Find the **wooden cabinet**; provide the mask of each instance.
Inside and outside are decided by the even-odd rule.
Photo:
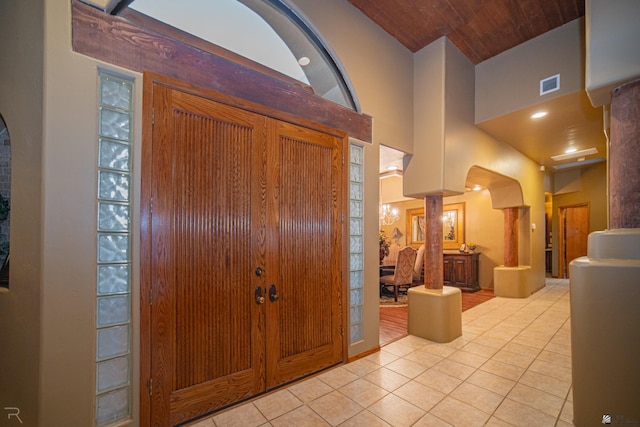
[[[480,289],[478,280],[479,262],[479,253],[458,253],[444,253],[443,258],[443,273],[444,285],[457,287],[464,291],[474,292]]]

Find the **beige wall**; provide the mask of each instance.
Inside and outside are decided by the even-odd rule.
[[[477,123],[536,104],[543,100],[549,100],[584,89],[583,53],[584,49],[584,19],[580,18],[570,22],[504,52],[477,65],[476,72],[475,122]],[[541,96],[539,89],[540,80],[554,75],[560,73],[560,90]]]
[[[465,242],[475,242],[478,246],[476,251],[481,253],[480,262],[479,281],[481,288],[493,288],[493,268],[503,264],[504,254],[504,237],[503,215],[501,210],[492,208],[491,197],[487,189],[480,191],[474,191],[466,192],[462,195],[445,197],[443,201],[444,205],[459,203],[465,203]],[[399,210],[400,216],[398,221],[388,226],[381,227],[390,240],[393,228],[397,227],[404,234],[399,241],[400,246],[405,246],[407,242],[407,232],[406,227],[407,217],[406,213],[407,209],[424,208],[424,200],[413,200],[390,204]]]
[[[521,230],[519,242],[520,264],[532,266],[532,279],[543,286],[545,273],[544,256],[544,232],[532,232],[531,224],[544,225],[544,175],[540,173],[537,164],[511,147],[492,138],[474,125],[475,71],[474,67],[451,42],[438,40],[436,47],[430,46],[419,52],[421,61],[430,65],[426,70],[442,70],[443,80],[431,79],[431,74],[419,74],[417,65],[415,80],[424,79],[445,87],[442,98],[429,102],[438,102],[445,113],[440,126],[444,136],[444,149],[439,139],[417,139],[421,135],[417,130],[414,152],[405,173],[404,194],[422,198],[425,194],[441,192],[446,195],[463,194],[468,173],[472,167],[477,166],[515,180],[521,187],[525,207],[522,211],[520,223]],[[432,106],[419,110],[417,97],[415,122],[431,120],[420,115],[419,111],[428,111]],[[439,155],[442,155],[442,177],[438,178],[437,165],[431,170]],[[439,117],[433,125],[438,126]]]
[[[43,90],[42,82],[43,66],[43,42],[44,2],[40,0],[0,1],[0,56],[2,63],[0,70],[0,109],[11,135],[12,155],[11,222],[11,265],[10,292],[0,294],[0,418],[3,424],[8,417],[4,407],[18,407],[23,425],[36,426],[43,420],[38,411],[40,400],[38,395],[40,367],[41,338],[42,258],[41,248],[42,214],[42,120]]]
[[[636,0],[615,0],[615,8],[609,0],[586,0],[586,60],[585,83],[587,92],[593,105],[598,106],[609,104],[611,99],[611,90],[623,84],[640,78],[640,50],[639,46],[640,34],[640,26],[637,21],[640,14],[640,3]]]
[[[0,296],[0,331],[4,343],[0,351],[0,361],[10,368],[0,381],[0,396],[4,405],[20,407],[25,425],[92,425],[94,416],[95,364],[96,199],[97,61],[72,53],[70,9],[67,0],[54,0],[45,3],[31,0],[19,2],[2,2],[1,27],[5,40],[22,39],[25,44],[3,44],[2,57],[10,60],[11,67],[3,67],[0,106],[12,134],[14,175],[12,229],[12,291]],[[412,101],[412,55],[348,4],[337,1],[333,8],[313,2],[305,2],[314,14],[314,22],[328,37],[357,89],[363,111],[380,118],[374,122],[374,144],[365,146],[366,211],[378,211],[378,144],[382,142],[409,151],[412,139],[411,117]],[[377,257],[372,244],[366,254],[365,340],[353,346],[349,354],[356,354],[378,345]],[[133,235],[138,236],[141,90],[141,76],[124,72],[136,78],[136,115],[133,193]],[[139,384],[138,275],[134,270],[132,288],[134,323],[133,345],[134,415],[131,425],[138,425]],[[376,235],[377,215],[365,218],[367,234]],[[133,239],[134,260],[138,258],[138,239]],[[336,17],[345,21],[336,27]]]
[[[20,407],[30,426],[92,425],[94,410],[96,207],[97,62],[71,52],[70,8],[68,0],[1,2],[0,27],[4,40],[20,41],[1,45],[0,55],[10,66],[0,68],[0,109],[10,129],[13,149],[12,258],[11,292],[0,295],[0,362],[9,367],[0,378],[0,399]],[[544,197],[537,166],[514,150],[477,130],[469,119],[469,106],[474,104],[473,91],[469,92],[472,65],[467,63],[443,40],[416,56],[416,77],[414,81],[413,55],[344,0],[295,0],[295,4],[334,48],[355,87],[363,112],[374,117],[374,143],[365,145],[365,208],[370,214],[365,219],[366,248],[365,253],[365,340],[350,347],[351,355],[374,348],[378,343],[378,253],[374,241],[377,230],[379,144],[384,144],[408,152],[421,150],[412,160],[423,169],[433,154],[432,144],[436,144],[436,175],[414,181],[429,186],[436,180],[434,188],[462,192],[468,168],[476,164],[518,180],[523,187],[525,202],[531,206],[531,219],[542,224]],[[429,130],[423,126],[431,110],[437,114],[441,105],[422,105],[434,79],[443,79],[447,59],[448,87],[462,85],[447,98],[448,119],[458,127],[446,135],[446,170],[438,170],[444,157],[443,139],[432,141],[421,136]],[[467,209],[486,212],[491,227],[478,215],[478,225],[468,218],[468,239],[473,238],[492,261],[500,258],[498,249],[483,244],[502,228],[502,222],[483,200],[469,200]],[[138,236],[141,90],[141,77],[135,74],[137,87],[133,193],[133,235]],[[138,424],[139,373],[137,307],[139,283],[136,270],[133,277],[134,349],[134,419],[131,425]],[[533,250],[532,265],[544,269],[543,251]],[[523,245],[537,249],[537,239],[526,236]],[[134,239],[134,260],[138,259],[138,239]],[[481,271],[481,285],[486,286],[486,271]],[[443,95],[438,102],[444,102],[444,87],[434,89]],[[438,58],[429,57],[428,49],[434,49]],[[414,138],[414,105],[417,112]],[[414,83],[418,97],[414,104]]]
[[[364,196],[366,212],[372,213],[365,217],[364,232],[365,237],[364,304],[363,310],[364,340],[349,346],[349,356],[376,348],[379,342],[379,280],[378,268],[379,262],[378,247],[375,241],[378,230],[378,215],[379,187],[378,183],[379,163],[379,148],[381,144],[409,153],[413,150],[413,54],[348,3],[341,0],[328,0],[320,2],[315,0],[291,0],[290,3],[310,21],[312,25],[324,38],[337,55],[353,84],[363,112],[373,117],[373,144],[365,144],[365,181]]]
[[[353,85],[362,108],[362,112],[373,117],[373,143],[385,145],[410,154],[413,144],[412,118],[413,110],[413,54],[353,6],[344,0],[289,0],[303,15],[307,17],[336,53]]]
[[[71,24],[69,3],[65,0],[46,1],[45,66],[45,98],[43,180],[44,184],[43,275],[44,279],[42,316],[41,397],[40,413],[47,425],[93,425],[95,394],[95,357],[96,227],[98,67],[102,65],[89,58],[71,52]],[[141,126],[141,80],[139,76],[125,71],[128,76],[137,77],[136,85],[133,169],[133,236],[138,236],[139,185]],[[132,293],[134,328],[132,343],[134,350],[133,376],[134,415],[137,419],[139,370],[138,361],[138,270],[133,273]],[[134,257],[139,249],[138,239],[133,238]],[[131,425],[138,425],[135,418]]]
[[[419,51],[415,55],[413,124],[414,128],[413,157],[406,161],[403,180],[405,196],[422,198],[424,194],[441,191],[444,186],[443,173],[445,126],[444,128],[445,112],[443,107],[445,94],[445,39],[441,38]]]
[[[590,223],[589,232],[600,231],[605,230],[608,226],[607,212],[606,169],[606,163],[601,163],[589,167],[574,171],[569,174],[556,174],[556,179],[561,179],[564,185],[561,188],[572,188],[576,191],[554,194],[552,198],[552,210],[553,214],[552,221],[552,275],[557,277],[559,256],[558,251],[558,208],[587,202],[589,202]],[[566,182],[567,176],[573,178],[572,182]]]

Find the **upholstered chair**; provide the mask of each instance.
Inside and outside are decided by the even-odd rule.
[[[415,249],[407,246],[399,251],[398,254],[393,275],[385,276],[380,277],[381,290],[384,288],[393,287],[394,299],[396,302],[398,298],[398,292],[400,287],[412,287],[414,268],[417,254]]]
[[[423,269],[424,263],[425,245],[423,244],[418,249],[416,258],[414,266],[413,279],[413,284],[419,284],[424,283]]]

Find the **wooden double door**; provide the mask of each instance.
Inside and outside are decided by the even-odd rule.
[[[345,347],[343,338],[344,294],[342,283],[343,207],[342,159],[345,137],[312,129],[211,100],[208,94],[145,82],[145,108],[153,108],[145,130],[142,207],[142,379],[144,386],[141,403],[143,424],[156,425],[176,425],[342,361]]]

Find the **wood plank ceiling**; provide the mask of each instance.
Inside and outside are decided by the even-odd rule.
[[[444,35],[475,64],[479,63],[515,46],[584,15],[585,11],[585,0],[347,0],[411,51],[416,52]]]

